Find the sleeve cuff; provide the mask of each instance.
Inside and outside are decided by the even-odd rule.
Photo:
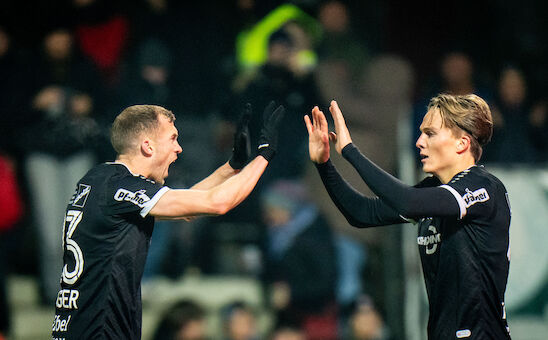
[[[140,214],[143,218],[147,216],[150,211],[165,193],[170,190],[170,188],[166,186],[164,186],[144,205],[140,212]]]
[[[350,157],[353,152],[357,151],[359,152],[358,148],[352,143],[350,143],[346,145],[341,151],[342,156],[347,159]]]
[[[318,170],[323,170],[329,167],[330,164],[331,166],[331,162],[330,157],[326,162],[322,163],[314,163],[314,164]]]

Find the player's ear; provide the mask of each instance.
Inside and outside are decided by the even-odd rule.
[[[146,156],[152,156],[153,152],[153,147],[150,139],[143,139],[140,146],[142,154]]]
[[[471,138],[469,135],[465,134],[463,134],[457,141],[457,146],[456,144],[457,152],[459,154],[464,152],[470,149],[471,143]]]

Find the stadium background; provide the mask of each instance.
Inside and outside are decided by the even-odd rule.
[[[295,4],[298,12],[287,15],[303,25],[309,42],[300,62],[309,79],[318,79],[318,103],[305,103],[305,108],[317,104],[325,109],[331,97],[336,95],[345,113],[345,103],[364,107],[370,116],[362,118],[387,134],[388,141],[365,131],[363,141],[372,145],[375,160],[412,184],[421,175],[415,164],[414,140],[417,116],[424,107],[424,98],[443,87],[440,83],[442,62],[449,53],[463,53],[473,62],[473,78],[478,90],[496,103],[500,75],[505,66],[515,66],[523,72],[527,83],[528,101],[544,113],[536,146],[537,157],[523,161],[524,144],[513,144],[504,158],[486,150],[490,167],[508,185],[514,214],[512,228],[513,259],[507,294],[508,317],[514,339],[543,339],[548,329],[548,259],[545,226],[548,198],[546,115],[548,71],[547,3],[540,1],[501,2],[497,1],[424,2],[372,1],[346,1],[350,22],[352,44],[360,47],[369,81],[359,77],[323,79],[336,53],[323,43],[326,35],[317,11],[325,1],[207,1],[186,3],[166,0],[115,1],[90,0],[58,1],[3,1],[0,5],[0,26],[9,36],[13,64],[2,64],[2,150],[16,166],[25,212],[16,224],[1,234],[7,291],[11,308],[11,339],[47,338],[53,314],[53,305],[46,302],[40,287],[38,250],[41,241],[37,235],[32,202],[33,188],[28,182],[25,164],[34,146],[28,140],[37,116],[27,110],[35,92],[40,70],[42,42],[47,33],[60,27],[74,33],[74,45],[95,67],[96,88],[89,90],[95,101],[95,116],[99,127],[104,127],[120,109],[132,101],[157,100],[175,112],[181,125],[181,140],[185,156],[177,163],[173,184],[187,185],[204,175],[229,154],[230,123],[237,115],[235,104],[242,98],[243,87],[265,61],[246,55],[245,45],[238,45],[244,33],[251,31],[282,5]],[[423,339],[426,307],[416,251],[415,230],[398,226],[374,231],[361,231],[360,245],[367,251],[367,261],[360,277],[395,339]],[[185,296],[195,297],[213,310],[233,298],[240,297],[257,306],[263,306],[262,284],[250,268],[245,269],[214,259],[208,243],[191,244],[195,235],[185,226],[177,236],[180,241],[166,257],[179,257],[174,268],[155,272],[144,294],[144,338],[149,337],[161,314],[173,300]],[[214,249],[227,259],[236,259],[244,253],[251,259],[258,251],[238,248],[246,237],[253,240],[255,217],[239,219],[234,216],[248,212],[245,207],[214,226],[218,233],[229,233],[226,243]],[[150,61],[169,70],[168,95],[150,96],[148,91],[133,91],[133,68]],[[98,162],[110,158],[113,153],[98,142],[89,145]],[[342,79],[357,82],[353,89],[330,88],[330,83]],[[318,185],[310,179],[308,168],[304,165],[296,175],[309,186]],[[346,236],[359,237],[346,226],[337,225],[335,229]],[[260,324],[266,329],[271,316],[266,309],[261,312]],[[276,159],[281,168],[292,168],[290,160],[281,156]],[[380,107],[397,111],[394,115],[369,113]],[[211,316],[211,327],[218,327],[218,317]],[[354,100],[359,89],[366,99]],[[156,39],[152,45],[143,46],[151,37]],[[323,209],[326,202],[315,202]]]

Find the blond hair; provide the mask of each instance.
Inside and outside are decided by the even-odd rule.
[[[493,128],[493,122],[491,112],[487,103],[480,97],[474,94],[462,95],[439,94],[431,99],[428,108],[429,112],[431,108],[438,108],[442,119],[443,125],[450,129],[457,137],[464,133],[471,137],[471,152],[476,162],[480,160],[482,153],[482,147],[488,143],[491,139]]]
[[[175,121],[175,117],[172,112],[160,106],[154,105],[134,105],[126,108],[118,115],[112,125],[111,132],[111,144],[118,154],[126,154],[131,152],[137,145],[139,136],[144,132],[155,133],[159,126],[158,115],[163,115],[171,122]]]

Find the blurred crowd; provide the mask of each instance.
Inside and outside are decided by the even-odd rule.
[[[52,306],[60,285],[62,213],[78,179],[95,164],[116,157],[109,143],[109,125],[125,106],[144,103],[164,106],[174,112],[183,150],[166,183],[172,187],[190,187],[230,157],[234,124],[246,103],[252,103],[251,135],[255,146],[265,104],[272,99],[286,107],[278,154],[251,196],[238,208],[221,218],[203,218],[188,222],[157,222],[144,275],[144,283],[159,276],[177,279],[191,269],[206,275],[240,275],[257,279],[264,287],[264,308],[271,311],[275,321],[268,337],[256,330],[254,308],[237,301],[222,311],[226,339],[398,339],[398,327],[390,330],[385,321],[384,278],[387,248],[398,257],[399,239],[381,229],[353,231],[331,203],[308,157],[307,136],[302,117],[316,104],[325,109],[334,97],[342,106],[355,143],[378,165],[397,175],[398,134],[403,116],[416,136],[429,99],[442,91],[454,94],[476,93],[488,101],[493,111],[494,133],[481,162],[508,165],[544,165],[548,162],[547,44],[542,44],[542,23],[507,5],[474,5],[497,14],[482,21],[457,9],[445,18],[450,25],[466,27],[456,32],[436,20],[428,27],[413,21],[413,13],[443,11],[435,5],[414,7],[377,0],[362,4],[335,0],[267,1],[248,0],[196,2],[161,0],[65,0],[26,2],[7,1],[0,4],[0,207],[0,334],[10,334],[10,316],[5,286],[6,276],[12,272],[36,275],[43,304]],[[205,310],[194,301],[180,301],[159,324],[156,339],[203,339]],[[368,190],[356,174],[341,158],[332,158],[342,175],[362,193]],[[516,15],[517,24],[507,23]]]

